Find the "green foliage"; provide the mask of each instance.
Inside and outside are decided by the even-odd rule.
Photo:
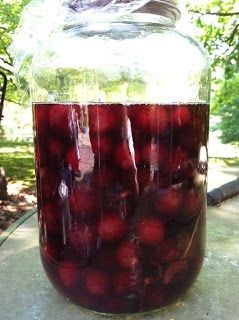
[[[239,143],[239,59],[239,11],[238,0],[227,0],[223,1],[215,0],[210,0],[196,7],[187,6],[192,15],[194,23],[199,27],[199,39],[208,51],[211,59],[212,71],[212,113],[219,115],[222,121],[216,127],[222,131],[221,138],[222,143]]]
[[[225,79],[225,80],[221,87],[216,93],[215,97],[212,104],[212,109],[214,113],[222,117],[221,121],[216,127],[222,131],[221,139],[223,143],[228,143],[230,142],[239,143],[239,72],[230,79]]]
[[[191,12],[193,20],[199,28],[199,39],[208,51],[212,62],[212,66],[214,70],[221,66],[224,69],[226,77],[230,77],[238,68],[239,59],[238,48],[239,20],[238,0],[226,0],[222,1],[216,0],[210,0],[197,7],[188,6],[189,12]]]
[[[23,185],[28,186],[34,186],[35,182],[34,166],[33,145],[31,142],[21,141],[14,141],[4,140],[0,139],[0,160],[1,166],[3,166],[5,170],[7,177],[14,181],[22,182]]]
[[[9,1],[5,0],[1,0],[0,3],[0,70],[6,74],[8,79],[8,83],[6,96],[6,100],[19,103],[25,89],[24,85],[27,83],[23,83],[22,90],[18,90],[14,79],[13,72],[13,60],[9,52],[9,46],[12,41],[12,37],[17,26],[19,22],[20,16],[24,6],[28,4],[30,0],[13,0]]]

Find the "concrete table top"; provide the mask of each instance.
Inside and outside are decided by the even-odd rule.
[[[221,207],[208,207],[207,238],[207,250],[203,268],[195,283],[185,296],[175,303],[159,311],[147,314],[131,315],[114,317],[108,316],[108,319],[120,319],[180,320],[239,320],[239,196],[223,203]],[[104,316],[83,309],[65,300],[59,295],[46,278],[39,257],[37,220],[36,213],[27,219],[9,235],[0,247],[0,318],[4,320],[84,320],[104,319]]]

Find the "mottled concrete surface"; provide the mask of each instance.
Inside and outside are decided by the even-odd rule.
[[[239,196],[223,203],[222,207],[208,207],[207,236],[207,250],[203,269],[193,286],[181,300],[170,306],[154,313],[131,316],[114,317],[114,319],[128,319],[190,320],[239,320],[239,314]],[[55,290],[48,281],[42,269],[38,251],[38,240],[37,219],[35,214],[13,232],[0,248],[0,290],[1,294],[0,309],[0,318],[4,320],[63,320],[88,320],[103,319],[103,315],[98,315],[80,308],[63,299]]]

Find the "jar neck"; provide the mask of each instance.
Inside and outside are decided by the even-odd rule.
[[[139,9],[134,12],[137,13],[143,13],[153,15],[156,21],[156,16],[161,17],[161,20],[164,20],[166,26],[171,26],[171,27],[175,26],[176,21],[180,20],[181,15],[180,11],[177,6],[177,1],[173,0],[151,0]]]
[[[136,9],[129,12],[122,13],[110,11],[105,10],[105,11],[98,10],[94,11],[89,14],[75,10],[75,19],[73,19],[73,23],[67,24],[66,28],[76,25],[86,25],[98,23],[114,23],[123,22],[136,23],[134,24],[141,23],[158,24],[162,26],[174,28],[176,21],[180,19],[181,14],[177,6],[177,0],[149,0],[141,7]]]

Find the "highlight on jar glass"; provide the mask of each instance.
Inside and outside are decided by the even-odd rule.
[[[209,66],[204,50],[192,39],[176,30],[175,23],[180,14],[175,1],[131,1],[127,3],[107,1],[102,2],[70,1],[58,2],[52,15],[63,17],[60,24],[48,31],[45,43],[35,51],[32,63],[31,88],[33,103],[36,169],[41,259],[47,276],[57,290],[65,297],[82,307],[99,312],[113,314],[146,312],[168,305],[183,295],[193,283],[201,268],[204,256],[207,172],[207,150],[209,107]]]

